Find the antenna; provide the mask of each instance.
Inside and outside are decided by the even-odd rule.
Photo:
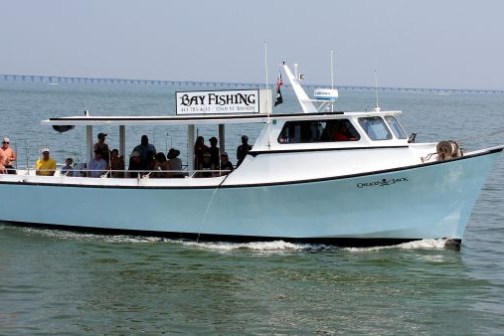
[[[334,54],[334,50],[331,49],[330,55],[331,57],[331,89],[333,92],[334,88],[334,60],[333,62]],[[334,112],[334,101],[331,101],[331,112]]]
[[[267,47],[267,42],[264,42],[264,56],[265,74],[265,85],[266,89],[269,89],[268,80],[269,75],[268,72],[268,66],[267,62],[268,58]]]
[[[376,104],[375,111],[377,112],[381,111],[380,110],[378,95],[378,85],[377,72],[375,68],[374,72],[375,78],[375,88]]]
[[[334,89],[334,69],[333,58],[334,50],[331,50],[331,54],[330,52],[331,58],[331,89]]]
[[[264,42],[264,52],[265,72],[265,81],[266,91],[270,90],[269,89],[268,80],[269,75],[268,72],[268,59],[267,48],[267,44],[268,43]],[[267,112],[267,122],[268,138],[267,136],[268,142],[268,148],[272,147],[271,146],[271,142],[270,138],[271,134],[271,124],[270,111],[270,107],[272,103],[273,102],[266,102],[267,107],[268,114]],[[269,97],[268,92],[267,92],[265,97]]]

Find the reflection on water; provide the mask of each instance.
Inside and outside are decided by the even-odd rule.
[[[281,242],[242,244],[218,243],[201,244],[141,237],[86,235],[56,231],[25,229],[1,226],[3,288],[2,297],[13,304],[2,310],[6,314],[17,314],[15,323],[10,327],[27,332],[47,330],[52,323],[69,332],[117,333],[157,331],[199,333],[241,332],[254,333],[304,333],[333,332],[350,327],[357,333],[371,331],[380,333],[400,328],[403,332],[432,330],[428,322],[438,321],[435,312],[439,309],[462,312],[461,305],[473,301],[482,282],[471,278],[458,252],[440,249],[437,242],[419,242],[416,248],[405,244],[395,247],[371,249],[342,249],[290,244]],[[445,319],[440,324],[446,327],[453,327],[455,320]],[[453,304],[454,297],[462,302]]]

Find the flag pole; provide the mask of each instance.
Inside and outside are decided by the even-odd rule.
[[[267,44],[268,43],[264,42],[264,54],[265,74],[265,78],[266,96],[269,101],[269,92],[268,76],[269,78],[268,69],[268,55]],[[272,147],[271,146],[270,136],[271,134],[271,125],[270,108],[272,108],[272,102],[268,101],[267,102],[267,120],[268,138],[267,136],[268,142],[268,148]]]
[[[333,62],[334,54],[334,50],[331,49],[331,54],[330,52],[331,60],[331,90],[334,90],[334,60]],[[331,104],[331,112],[334,112],[334,101],[332,101]]]

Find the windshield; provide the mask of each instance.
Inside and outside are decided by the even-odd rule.
[[[393,133],[394,133],[394,136],[399,139],[406,139],[407,137],[405,132],[404,131],[396,118],[392,116],[386,116],[385,119]]]
[[[392,138],[392,135],[389,130],[385,123],[381,117],[365,117],[363,118],[359,118],[359,123],[371,140],[388,140]]]

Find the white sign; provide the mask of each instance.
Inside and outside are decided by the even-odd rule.
[[[176,92],[176,111],[177,115],[192,114],[228,114],[251,113],[259,113],[260,99],[259,90],[252,90],[229,90],[207,91]]]

